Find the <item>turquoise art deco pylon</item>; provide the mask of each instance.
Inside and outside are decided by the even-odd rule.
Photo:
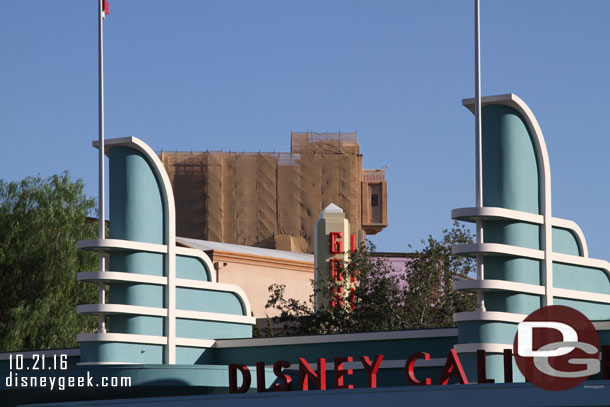
[[[503,350],[512,348],[517,325],[531,312],[545,305],[565,305],[578,310],[594,322],[602,344],[610,344],[610,265],[607,261],[589,258],[585,237],[578,225],[572,221],[553,217],[551,210],[551,183],[549,158],[542,133],[534,115],[525,103],[515,94],[482,97],[482,152],[483,206],[479,208],[460,208],[452,211],[452,219],[473,222],[480,218],[483,222],[482,243],[454,246],[454,254],[483,256],[483,279],[455,281],[455,289],[478,292],[481,300],[477,311],[455,314],[455,320],[458,326],[458,344],[454,347],[471,372],[475,372],[476,350],[483,349],[487,354],[487,377],[503,382]],[[474,99],[467,99],[462,102],[469,110],[474,111]],[[520,372],[514,368],[515,381],[519,381]]]
[[[218,283],[209,257],[203,251],[176,246],[174,197],[170,181],[160,160],[151,148],[139,139],[130,137],[106,140],[105,153],[109,157],[110,193],[110,231],[108,239],[99,239],[79,242],[78,248],[92,250],[103,250],[110,255],[110,270],[79,273],[77,277],[79,281],[96,283],[103,282],[109,287],[109,301],[96,304],[79,305],[76,311],[82,314],[100,314],[109,316],[109,327],[106,332],[86,333],[76,336],[81,348],[81,364],[201,364],[210,362],[209,350],[217,338],[250,338],[255,320],[251,315],[250,303],[242,289],[234,285]]]

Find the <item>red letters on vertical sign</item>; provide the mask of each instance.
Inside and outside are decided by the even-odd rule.
[[[331,282],[343,280],[343,263],[341,259],[333,258],[329,260],[330,280]],[[329,235],[329,250],[331,254],[343,254],[343,244],[342,240],[337,240],[343,238],[342,232],[331,232]],[[333,308],[342,306],[341,287],[329,287],[329,306]]]
[[[342,307],[343,305],[343,288],[341,287],[330,287],[329,292],[329,301],[330,307],[338,307],[336,306]]]
[[[339,281],[343,280],[343,263],[341,259],[330,259],[329,261],[330,273],[331,279]]]
[[[330,278],[331,281],[343,281],[343,261],[340,259],[333,258],[329,260]],[[343,239],[343,235],[342,232],[331,232],[329,235],[329,250],[331,254],[343,254],[343,241],[337,239]],[[330,307],[341,307],[343,303],[342,288],[338,287],[337,289],[331,287],[330,292],[329,303]],[[353,287],[350,290],[350,307],[353,311],[355,307],[355,301],[354,296],[355,291]],[[355,236],[354,234],[350,234],[350,250],[353,251],[356,249]],[[354,284],[354,278],[353,273],[350,273],[350,282]]]
[[[336,239],[338,238],[342,239],[342,233],[340,232],[330,232],[330,245],[329,252],[332,254],[339,254],[343,253],[343,242]]]
[[[331,254],[338,254],[343,253],[343,242],[336,239],[343,239],[342,232],[330,232],[330,250],[329,250]],[[350,236],[350,251],[356,251],[356,245],[355,234],[351,233]]]
[[[302,391],[309,391],[309,379],[310,377],[314,384],[319,390],[326,390],[326,362],[325,358],[318,359],[317,364],[317,373],[315,372],[304,358],[299,358],[299,379]]]
[[[350,309],[353,310],[355,309],[355,288],[352,286],[350,289]],[[349,267],[349,271],[350,283],[354,284],[355,280],[354,274],[355,272],[354,267],[354,263],[350,262]],[[350,249],[352,252],[356,250],[355,238],[355,234],[351,234],[350,237]]]

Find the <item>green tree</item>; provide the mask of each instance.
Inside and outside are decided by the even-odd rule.
[[[97,268],[97,254],[84,252],[76,248],[76,241],[96,237],[96,222],[86,222],[86,216],[95,208],[95,200],[87,198],[83,192],[84,185],[81,179],[72,182],[67,172],[44,179],[39,176],[26,178],[19,182],[6,182],[0,179],[0,294],[0,351],[76,347],[76,333],[93,331],[96,325],[96,318],[76,315],[76,304],[95,303],[97,298],[96,286],[76,282],[76,272],[91,271]]]
[[[424,249],[415,253],[405,273],[398,273],[383,259],[370,256],[376,247],[369,242],[350,254],[351,264],[343,270],[346,275],[353,274],[357,282],[354,291],[353,310],[350,302],[344,302],[344,306],[314,311],[312,294],[308,303],[284,297],[285,285],[275,284],[269,287],[271,295],[266,306],[281,312],[273,321],[281,326],[285,335],[297,335],[360,332],[453,326],[453,313],[474,310],[476,299],[471,295],[452,290],[453,279],[466,278],[474,271],[473,259],[451,255],[451,246],[460,243],[472,243],[472,236],[468,230],[456,222],[451,230],[445,230],[440,241],[429,235]],[[331,282],[321,280],[313,290],[329,290]]]
[[[430,236],[427,240],[421,242],[426,244],[423,250],[418,252],[407,274],[408,289],[406,299],[406,305],[409,310],[409,325],[414,328],[448,327],[453,325],[453,313],[467,311],[474,311],[476,304],[476,297],[472,294],[453,290],[453,280],[458,279],[467,279],[475,273],[475,260],[470,257],[453,255],[450,248],[457,244],[464,244],[473,243],[473,238],[469,231],[461,224],[455,221],[452,229],[443,231],[443,238],[439,241]]]

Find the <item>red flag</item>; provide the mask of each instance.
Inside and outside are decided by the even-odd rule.
[[[104,16],[109,14],[109,4],[107,0],[103,0],[102,5],[102,10],[104,14]]]

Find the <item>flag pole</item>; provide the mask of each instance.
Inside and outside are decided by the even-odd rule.
[[[476,162],[475,166],[476,180],[476,207],[480,209],[483,205],[483,190],[482,167],[482,146],[481,111],[481,93],[480,50],[480,0],[475,0],[475,158]],[[477,280],[484,280],[484,269],[483,256],[477,253],[476,258]],[[481,218],[477,218],[476,223],[476,243],[479,244],[483,243],[483,223]],[[485,311],[483,292],[480,289],[477,293],[477,308],[482,311]]]
[[[98,92],[99,96],[98,107],[99,143],[98,152],[99,152],[98,179],[98,233],[100,241],[105,239],[105,170],[104,166],[105,162],[104,150],[104,92],[103,69],[103,25],[105,0],[98,0]],[[99,272],[105,272],[105,253],[103,249],[99,249],[98,254],[98,268]],[[98,300],[99,304],[105,304],[105,285],[103,281],[98,282]],[[105,318],[105,314],[98,314],[98,332],[102,333],[106,333]]]

